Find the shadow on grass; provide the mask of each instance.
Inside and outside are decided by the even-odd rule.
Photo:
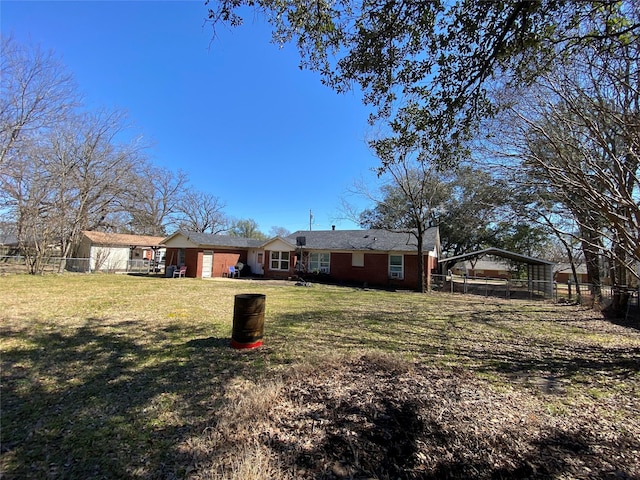
[[[0,465],[4,478],[183,478],[191,462],[181,445],[190,436],[199,434],[209,424],[213,408],[218,405],[226,384],[232,377],[255,371],[253,364],[260,353],[240,354],[229,347],[229,339],[213,337],[192,338],[205,332],[174,325],[148,333],[134,321],[125,321],[105,327],[102,320],[88,319],[85,325],[67,334],[59,332],[3,332],[4,339],[19,338],[23,340],[19,347],[2,349],[2,455]]]
[[[471,315],[470,321],[481,326],[484,331],[489,333],[489,339],[484,342],[477,342],[464,353],[481,371],[510,374],[518,376],[528,372],[548,374],[546,378],[583,379],[605,372],[609,379],[626,378],[640,371],[640,346],[615,345],[610,342],[602,343],[590,338],[598,333],[598,327],[589,325],[595,320],[580,320],[566,319],[561,322],[571,327],[559,334],[546,331],[544,325],[536,330],[521,329],[518,321],[500,321],[500,310],[494,312],[484,312]],[[630,329],[632,337],[637,334]]]
[[[191,340],[186,343],[187,346],[196,349],[204,349],[217,348],[222,349],[230,347],[230,338],[208,337],[210,338],[195,339]]]
[[[622,327],[635,330],[640,331],[640,309],[636,309],[635,312],[631,312],[627,315],[614,317],[609,319],[611,323]]]
[[[305,311],[272,319],[270,327],[277,332],[276,346],[280,349],[294,349],[290,345],[313,345],[314,352],[356,351],[379,350],[392,353],[407,353],[429,363],[444,361],[477,371],[518,376],[525,372],[550,378],[588,377],[596,373],[607,372],[607,376],[625,378],[640,371],[640,347],[599,343],[595,340],[587,340],[594,331],[572,331],[573,325],[560,333],[546,332],[543,325],[538,327],[528,321],[524,328],[518,319],[505,321],[501,319],[504,314],[500,309],[481,313],[468,313],[462,319],[459,314],[441,315],[439,320],[431,320],[408,313],[403,317],[394,312],[377,311],[373,317],[359,318],[337,310],[327,312]],[[544,310],[535,313],[543,314]]]
[[[405,475],[415,468],[419,447],[418,442],[424,438],[425,426],[419,413],[417,403],[412,399],[397,400],[381,399],[377,406],[354,404],[334,404],[327,402],[326,406],[329,425],[327,434],[321,441],[314,443],[313,447],[296,452],[296,447],[285,440],[274,438],[268,439],[268,445],[279,457],[288,459],[287,470],[302,472],[301,476],[308,478],[310,474],[319,478],[392,478],[409,478]],[[309,400],[317,403],[318,398]],[[354,417],[360,421],[354,422]]]
[[[68,332],[42,330],[2,332],[4,337],[24,340],[18,346],[2,349],[2,478],[185,478],[193,461],[185,442],[209,428],[217,411],[222,405],[226,385],[236,377],[255,376],[271,361],[287,348],[301,356],[309,352],[353,352],[355,348],[414,354],[425,364],[435,355],[444,355],[464,368],[471,364],[475,370],[513,374],[524,371],[545,372],[558,376],[584,375],[604,371],[616,376],[640,371],[640,349],[555,344],[549,341],[524,339],[515,331],[480,342],[465,321],[452,326],[455,316],[430,324],[417,316],[398,319],[397,312],[377,311],[374,318],[336,310],[331,312],[306,311],[267,319],[265,348],[248,351],[232,350],[229,338],[214,336],[203,327],[195,328],[176,323],[148,331],[132,319],[106,325],[105,319],[88,319],[83,326]],[[357,436],[334,434],[302,456],[297,456],[289,467],[303,468],[323,454],[352,466],[361,461],[371,447],[379,453],[369,466],[361,465],[359,473],[372,472],[396,478],[428,478],[413,471],[418,440],[434,442],[445,451],[461,440],[445,436],[443,425],[422,416],[414,399],[392,403],[382,400],[376,411],[347,404],[328,405],[335,419],[337,433],[349,428]],[[480,461],[441,459],[435,476],[465,476],[480,468],[492,469]],[[562,449],[554,443],[557,432],[544,439],[534,453],[547,452],[565,455],[572,445],[584,444],[583,436],[562,440]],[[515,469],[491,471],[498,478],[517,478],[527,463],[519,463]],[[368,417],[369,423],[349,425],[349,416]],[[284,453],[288,447],[283,443],[274,445],[274,450]],[[483,329],[498,328],[486,321]],[[389,321],[398,325],[398,329],[389,328]],[[562,466],[548,474],[564,471]]]

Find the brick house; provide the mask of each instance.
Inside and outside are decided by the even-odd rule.
[[[451,268],[451,272],[455,275],[466,275],[470,277],[501,279],[511,279],[513,275],[513,268],[505,259],[499,259],[490,258],[486,259],[479,259],[472,262],[468,261],[458,262]]]
[[[188,277],[205,278],[228,276],[229,268],[241,263],[243,268],[240,276],[255,276],[278,279],[291,279],[299,276],[309,281],[320,279],[336,283],[378,286],[407,289],[417,289],[417,246],[415,237],[407,232],[381,230],[331,230],[322,231],[298,231],[286,237],[276,237],[265,241],[220,235],[179,231],[163,240],[166,249],[166,265],[186,265]],[[438,227],[432,227],[424,234],[424,265],[427,283],[431,273],[437,269],[440,246]]]
[[[574,278],[573,271],[570,264],[566,263],[557,264],[554,270],[554,279],[557,283],[561,283],[566,284],[571,278],[571,282],[575,284],[577,280]],[[578,283],[583,284],[591,283],[590,278],[588,274],[586,264],[580,264],[576,266],[576,271],[578,278]]]

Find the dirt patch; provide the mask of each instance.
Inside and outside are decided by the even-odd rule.
[[[558,394],[498,388],[480,379],[470,371],[419,366],[387,355],[365,355],[353,358],[333,358],[321,364],[296,367],[276,380],[259,385],[246,381],[229,385],[226,394],[227,408],[220,409],[214,426],[198,441],[200,448],[194,457],[191,478],[241,478],[252,463],[261,465],[253,471],[252,478],[335,479],[524,478],[640,478],[640,424],[629,410],[638,412],[637,395],[621,405],[608,399],[600,404],[589,400],[589,411],[585,411],[578,399],[558,404]],[[624,418],[636,419],[630,422],[621,420],[619,408],[626,409]]]

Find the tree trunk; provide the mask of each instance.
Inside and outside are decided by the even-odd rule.
[[[425,279],[424,264],[424,256],[423,251],[424,247],[423,245],[424,233],[422,228],[417,228],[417,234],[418,266],[418,290],[422,293],[426,293]]]
[[[600,305],[602,301],[601,272],[600,274],[599,258],[597,253],[592,246],[583,244],[583,252],[585,259],[588,277],[590,280],[591,286],[592,306]]]

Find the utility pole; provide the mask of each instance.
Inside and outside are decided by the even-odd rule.
[[[313,230],[312,229],[312,225],[313,217],[312,211],[310,208],[309,217],[309,231]]]

